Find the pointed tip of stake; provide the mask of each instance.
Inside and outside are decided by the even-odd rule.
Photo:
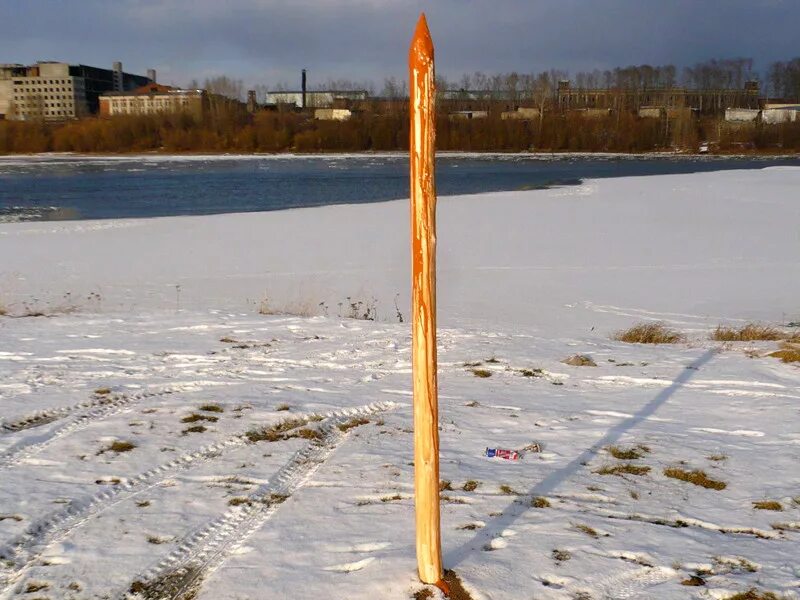
[[[434,47],[426,19],[425,12],[421,13],[416,26],[412,40],[411,45],[410,53],[412,57],[421,55],[427,57],[433,57]]]

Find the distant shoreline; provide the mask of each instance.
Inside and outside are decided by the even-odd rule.
[[[271,153],[221,152],[214,153],[186,151],[182,152],[166,151],[150,151],[148,152],[102,152],[98,153],[84,152],[76,153],[68,152],[12,153],[0,154],[0,159],[43,158],[82,158],[141,159],[155,157],[173,157],[231,159],[341,157],[383,157],[392,158],[408,156],[406,151],[278,152]],[[771,153],[767,152],[725,153],[651,152],[630,153],[616,152],[600,152],[584,151],[580,152],[560,151],[552,152],[548,151],[532,152],[494,151],[484,152],[447,150],[437,152],[438,157],[468,158],[517,157],[543,160],[568,158],[675,159],[711,160],[716,159],[800,159],[800,153]]]

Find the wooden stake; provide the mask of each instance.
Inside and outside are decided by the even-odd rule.
[[[419,18],[409,51],[410,83],[410,168],[412,259],[412,352],[415,486],[416,546],[419,577],[425,584],[442,584],[443,571],[441,557],[439,487],[439,457],[436,320],[436,265],[435,258],[436,240],[435,217],[436,199],[434,178],[435,114],[434,50],[424,13]]]

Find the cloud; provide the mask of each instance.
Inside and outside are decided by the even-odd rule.
[[[407,45],[418,13],[425,7],[436,45],[438,71],[452,78],[473,70],[531,72],[553,67],[575,71],[642,63],[687,65],[711,57],[752,56],[763,69],[769,61],[797,55],[795,25],[800,19],[800,3],[775,0],[672,0],[665,2],[649,0],[438,0],[434,3],[388,0],[224,0],[80,0],[5,0],[7,16],[0,23],[0,62],[30,62],[40,59],[64,60],[104,66],[121,59],[127,70],[142,72],[153,65],[177,83],[218,73],[243,78],[250,83],[273,83],[297,80],[299,69],[308,68],[313,82],[331,78],[382,81],[384,76],[404,77]]]

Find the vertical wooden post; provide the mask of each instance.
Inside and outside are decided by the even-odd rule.
[[[435,217],[436,199],[434,178],[435,110],[434,50],[424,13],[419,18],[409,51],[410,83],[410,167],[412,259],[412,351],[415,485],[416,547],[419,576],[423,583],[440,584],[443,576],[440,535],[438,406],[437,375],[436,306],[436,240]]]

